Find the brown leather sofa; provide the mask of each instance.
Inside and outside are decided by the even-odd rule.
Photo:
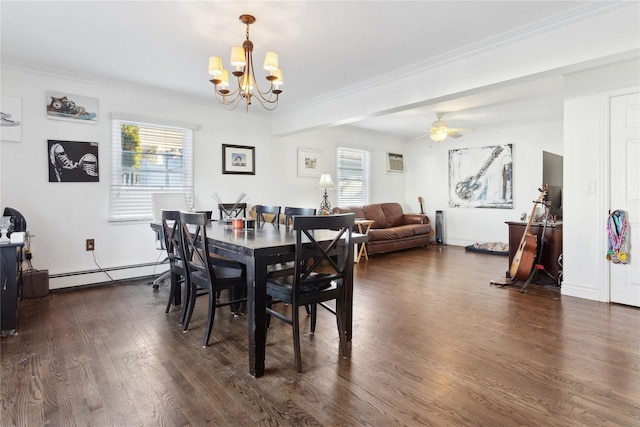
[[[382,203],[366,205],[359,207],[333,207],[333,213],[354,213],[356,219],[369,219],[375,221],[368,234],[367,253],[372,254],[381,253],[427,245],[434,234],[429,218],[423,214],[405,214],[400,203]]]

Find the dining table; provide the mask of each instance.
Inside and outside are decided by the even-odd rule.
[[[234,228],[228,223],[212,220],[206,228],[207,242],[210,252],[238,262],[246,266],[247,296],[249,372],[256,377],[262,377],[265,371],[266,325],[266,308],[267,300],[266,289],[269,266],[278,265],[294,260],[296,235],[293,229],[283,224],[275,224],[258,222],[247,228]],[[351,350],[353,314],[353,272],[354,256],[352,248],[349,255],[345,285],[346,300],[344,316],[344,325],[349,355]],[[336,236],[336,231],[328,230],[316,230],[314,238],[319,241],[330,241]],[[352,242],[359,244],[366,244],[368,237],[364,234],[352,233]],[[153,222],[150,226],[155,230],[162,229],[162,224]],[[174,298],[176,304],[180,303],[179,285],[177,294]],[[177,280],[174,276],[170,280]]]

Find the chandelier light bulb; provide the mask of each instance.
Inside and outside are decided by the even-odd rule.
[[[241,90],[245,92],[247,92],[253,90],[254,85],[252,76],[246,74],[241,77],[240,86]]]

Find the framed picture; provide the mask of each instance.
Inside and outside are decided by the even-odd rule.
[[[49,176],[49,182],[99,182],[98,147],[98,143],[92,142],[85,142],[54,140],[48,140]]]
[[[79,123],[91,123],[96,124],[98,121],[98,99],[84,96],[69,94],[64,92],[46,91],[46,112],[49,119],[69,121]]]
[[[449,207],[496,208],[509,209],[513,208],[512,187],[512,144],[449,150]]]
[[[311,177],[319,177],[323,169],[322,151],[305,148],[298,148],[298,159],[297,170],[298,176]]]
[[[223,174],[240,174],[255,175],[255,147],[223,144],[222,147],[222,170]]]
[[[386,168],[387,172],[397,172],[401,173],[405,172],[403,154],[393,153],[387,152],[386,160]]]
[[[22,118],[22,103],[21,98],[8,96],[1,96],[0,101],[0,140],[12,142],[21,142]]]

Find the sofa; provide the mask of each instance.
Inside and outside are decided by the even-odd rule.
[[[380,203],[354,207],[333,207],[333,213],[354,213],[356,219],[368,219],[374,221],[368,234],[367,252],[369,255],[429,245],[428,244],[435,233],[426,214],[404,213],[402,207],[399,203]]]

